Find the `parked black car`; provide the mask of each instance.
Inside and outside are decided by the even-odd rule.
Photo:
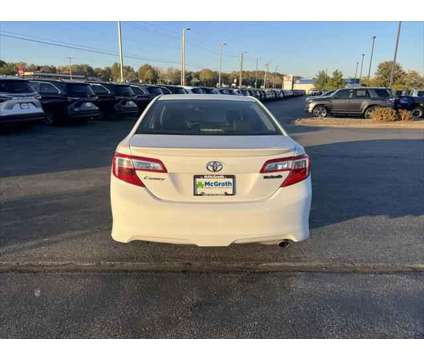
[[[88,83],[69,80],[30,80],[31,85],[37,90],[41,97],[41,102],[46,113],[46,118],[45,122],[50,125],[62,121],[78,119],[83,119],[98,118],[100,114],[99,109],[96,105],[97,97]]]
[[[423,118],[424,116],[424,97],[406,96],[401,96],[396,99],[395,106],[398,109],[404,109],[410,111],[413,117],[417,119]]]
[[[183,88],[185,87],[173,85],[162,85],[161,88],[165,88],[169,90],[172,94],[187,94],[187,91]]]
[[[25,123],[36,122],[45,118],[45,114],[40,103],[38,94],[33,89],[28,81],[13,77],[6,77],[0,76],[0,125],[16,123]]]
[[[136,116],[139,112],[137,101],[137,96],[134,92],[132,88],[129,84],[113,83],[98,83],[107,89],[114,96],[115,102],[112,108],[108,107],[108,114],[114,114],[126,116]]]
[[[370,118],[372,113],[376,107],[382,106],[385,107],[394,107],[395,103],[394,98],[390,90],[385,88],[367,88],[351,88],[339,89],[327,96],[322,96],[309,99],[305,101],[305,111],[312,113],[316,117],[325,117],[330,114],[335,115],[349,115],[362,116],[366,118]]]

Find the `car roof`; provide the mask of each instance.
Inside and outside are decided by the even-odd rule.
[[[23,81],[28,81],[27,79],[23,79],[19,77],[15,76],[4,75],[0,75],[0,80],[6,80]]]
[[[229,95],[207,94],[171,94],[167,95],[161,95],[158,99],[158,101],[163,100],[208,100],[229,101],[237,101],[254,102],[256,99],[249,97],[245,96]]]

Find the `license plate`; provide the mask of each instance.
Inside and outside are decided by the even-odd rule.
[[[194,196],[230,196],[235,195],[235,175],[194,175]]]

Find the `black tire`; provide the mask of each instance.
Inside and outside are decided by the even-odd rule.
[[[54,115],[55,114],[49,113],[44,114],[46,115],[44,119],[43,120],[43,124],[47,125],[48,126],[52,126],[56,124],[56,119]]]
[[[314,116],[315,117],[320,118],[324,118],[328,116],[328,111],[326,107],[322,105],[318,105],[314,107],[312,113]]]
[[[376,106],[371,106],[367,108],[364,113],[364,118],[367,119],[371,119],[373,111],[374,112],[376,108]]]
[[[418,106],[411,110],[411,115],[416,119],[418,119],[423,118],[424,114],[424,109],[421,107]]]

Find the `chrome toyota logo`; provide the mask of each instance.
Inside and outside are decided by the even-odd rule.
[[[207,163],[206,168],[208,171],[213,172],[218,172],[222,170],[223,168],[223,164],[221,162],[217,161],[211,161]]]

